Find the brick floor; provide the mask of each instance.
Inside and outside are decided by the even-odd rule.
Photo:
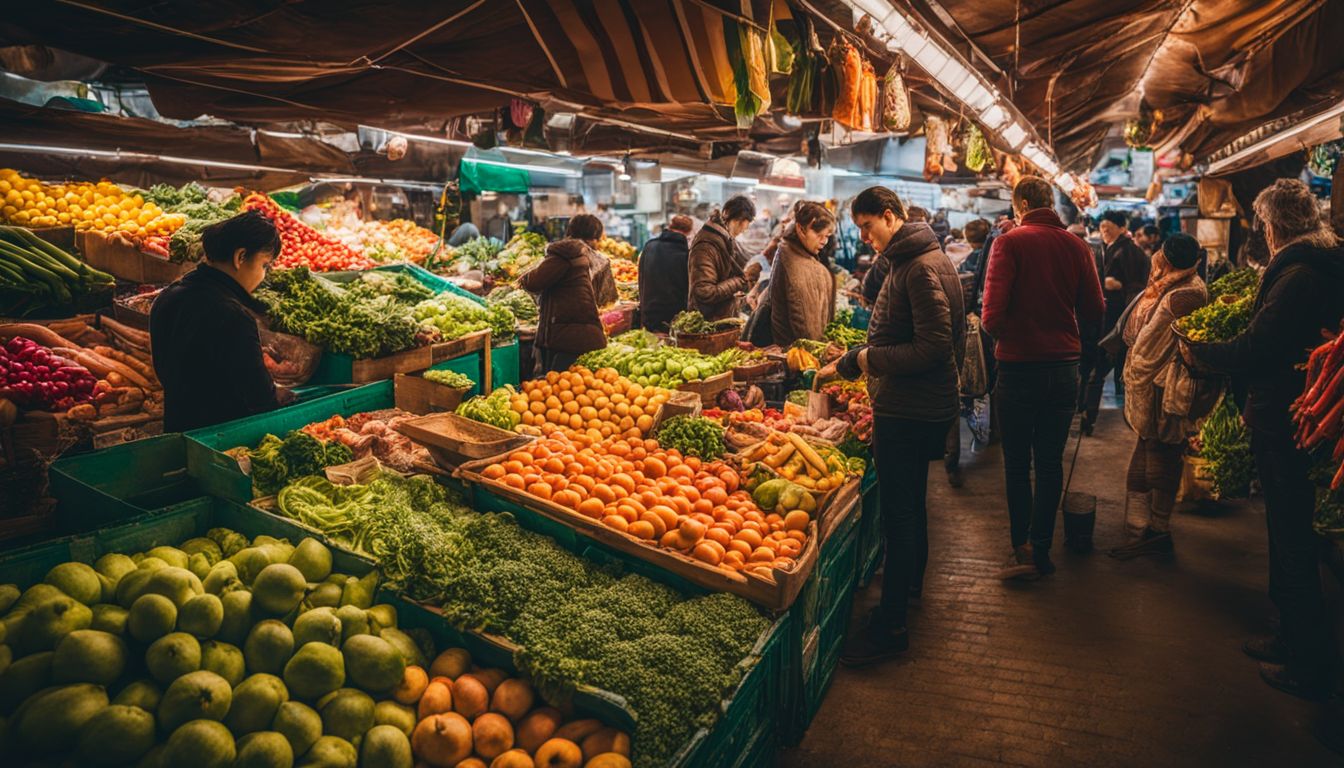
[[[1344,763],[1312,738],[1311,729],[1328,722],[1341,729],[1338,705],[1311,705],[1272,690],[1258,680],[1257,665],[1240,652],[1244,637],[1265,630],[1272,609],[1264,594],[1267,566],[1263,509],[1257,501],[1177,514],[1173,527],[1178,553],[1170,559],[1117,562],[1098,552],[1083,557],[1057,551],[1058,574],[1038,583],[1006,585],[992,578],[1008,551],[1007,517],[1002,502],[1002,465],[997,447],[980,454],[963,453],[966,487],[950,490],[937,463],[931,467],[929,500],[931,556],[922,606],[911,612],[911,652],[904,658],[867,671],[838,670],[821,709],[801,744],[781,754],[781,766],[1326,766]],[[1073,488],[1098,496],[1097,546],[1102,550],[1121,541],[1124,472],[1133,438],[1116,411],[1108,411],[1081,452]],[[876,584],[856,597],[856,615],[876,602]]]

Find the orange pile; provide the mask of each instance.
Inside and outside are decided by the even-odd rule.
[[[738,472],[722,462],[709,462],[661,448],[654,439],[618,438],[597,441],[578,434],[541,439],[508,455],[504,462],[486,467],[482,476],[547,500],[646,542],[687,554],[710,565],[769,578],[773,569],[790,570],[807,542],[808,514],[797,510],[786,516],[760,511],[747,491],[741,489]]]
[[[605,368],[595,372],[577,366],[565,372],[549,372],[545,378],[524,382],[519,393],[511,399],[511,408],[522,416],[522,425],[534,427],[545,437],[560,429],[582,433],[595,441],[616,436],[634,438],[643,438],[652,431],[658,408],[672,396],[672,391],[660,388],[640,386],[621,376],[613,369]]]

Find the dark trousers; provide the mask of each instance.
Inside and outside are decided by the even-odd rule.
[[[1114,372],[1117,397],[1123,394],[1123,386],[1121,380],[1126,353],[1123,349],[1118,356],[1114,356],[1097,347],[1095,361],[1086,387],[1085,422],[1093,425],[1098,417],[1106,378]]]
[[[553,371],[565,371],[576,362],[579,356],[578,354],[548,349],[540,349],[540,356],[543,374]]]
[[[949,427],[948,422],[924,422],[878,415],[874,417],[873,452],[878,484],[885,549],[880,615],[884,623],[893,629],[905,628],[908,596],[912,588],[921,588],[928,559],[928,544],[926,499],[929,464],[941,455]]]
[[[944,466],[946,471],[951,472],[959,468],[961,452],[961,422],[959,418],[953,420],[946,435],[944,453]]]
[[[1078,384],[1078,365],[1076,361],[1069,362],[1001,364],[997,387],[1002,433],[1007,503],[1009,510],[1012,543],[1015,548],[1031,542],[1038,556],[1045,556],[1050,548],[1063,485],[1063,454],[1075,410]],[[1032,484],[1033,465],[1035,470],[1035,489]]]
[[[1329,685],[1338,653],[1333,645],[1330,621],[1326,614],[1319,569],[1321,547],[1319,539],[1312,527],[1315,504],[1315,487],[1309,476],[1311,461],[1308,455],[1296,449],[1290,436],[1273,436],[1252,429],[1252,449],[1264,494],[1270,559],[1269,596],[1279,610],[1282,637],[1292,651],[1294,672],[1304,680]]]

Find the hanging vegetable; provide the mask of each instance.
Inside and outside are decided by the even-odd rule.
[[[1141,100],[1138,115],[1126,120],[1123,133],[1125,142],[1130,148],[1137,149],[1148,148],[1155,132],[1162,119],[1162,114],[1160,110],[1153,110],[1147,102]]]
[[[890,132],[902,132],[908,130],[911,123],[911,110],[908,92],[899,68],[899,62],[891,66],[884,77],[882,85],[880,129]]]
[[[769,109],[771,101],[766,72],[765,43],[763,34],[745,25],[730,23],[725,24],[725,36],[729,57],[732,63],[736,95],[734,106],[737,128],[744,130],[750,128],[757,116]]]
[[[949,168],[946,161],[950,160],[951,149],[947,123],[943,118],[935,116],[927,116],[924,125],[926,145],[926,155],[924,173],[925,180],[931,182],[940,177],[946,172],[956,170],[953,162]]]
[[[835,77],[836,87],[835,103],[832,112],[833,119],[845,127],[853,130],[862,129],[861,107],[861,99],[863,72],[863,61],[861,55],[847,40],[838,37],[832,44],[829,57]]]
[[[767,62],[769,74],[779,74],[788,75],[794,71],[795,57],[795,50],[786,37],[781,33],[776,25],[771,24],[768,43],[766,47]]]
[[[967,168],[976,173],[981,173],[986,167],[993,168],[993,157],[988,144],[979,128],[973,123],[968,123],[965,139],[965,163]]]
[[[872,132],[874,126],[874,118],[876,107],[878,88],[875,70],[871,62],[865,59],[862,64],[861,77],[860,104],[860,130]]]

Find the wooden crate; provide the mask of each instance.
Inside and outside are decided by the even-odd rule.
[[[348,383],[363,384],[392,378],[396,373],[412,373],[426,370],[438,364],[479,350],[483,357],[481,391],[488,392],[491,387],[490,362],[490,330],[482,330],[456,339],[414,348],[383,357],[351,360],[348,356],[335,356],[348,362],[350,371]]]
[[[721,374],[705,379],[683,383],[677,389],[681,391],[693,393],[699,396],[703,404],[710,407],[714,407],[716,395],[732,386],[733,380],[733,371],[727,371]]]
[[[396,429],[426,447],[439,465],[446,468],[453,468],[465,463],[489,457],[497,457],[534,440],[533,436],[523,435],[469,419],[453,413],[438,413],[399,423]]]
[[[793,603],[816,565],[819,543],[819,532],[816,521],[809,522],[807,543],[790,571],[775,570],[769,578],[754,573],[736,572],[713,566],[676,550],[667,549],[603,525],[599,521],[579,514],[573,510],[494,480],[486,479],[481,473],[486,467],[499,463],[502,457],[498,456],[461,465],[454,475],[465,482],[475,484],[498,496],[560,524],[615,551],[643,560],[692,583],[710,590],[736,594],[772,612],[786,611]]]
[[[120,240],[109,238],[99,232],[83,231],[76,233],[76,241],[83,260],[91,266],[111,274],[120,279],[138,283],[171,283],[196,267],[194,263],[176,263],[142,252]]]
[[[396,407],[418,414],[427,414],[438,411],[454,411],[460,404],[470,388],[453,388],[428,380],[417,374],[397,373],[394,378],[394,396]]]
[[[693,349],[707,355],[715,355],[735,346],[741,335],[743,329],[735,327],[724,330],[702,334],[675,334],[671,337],[677,347]]]

